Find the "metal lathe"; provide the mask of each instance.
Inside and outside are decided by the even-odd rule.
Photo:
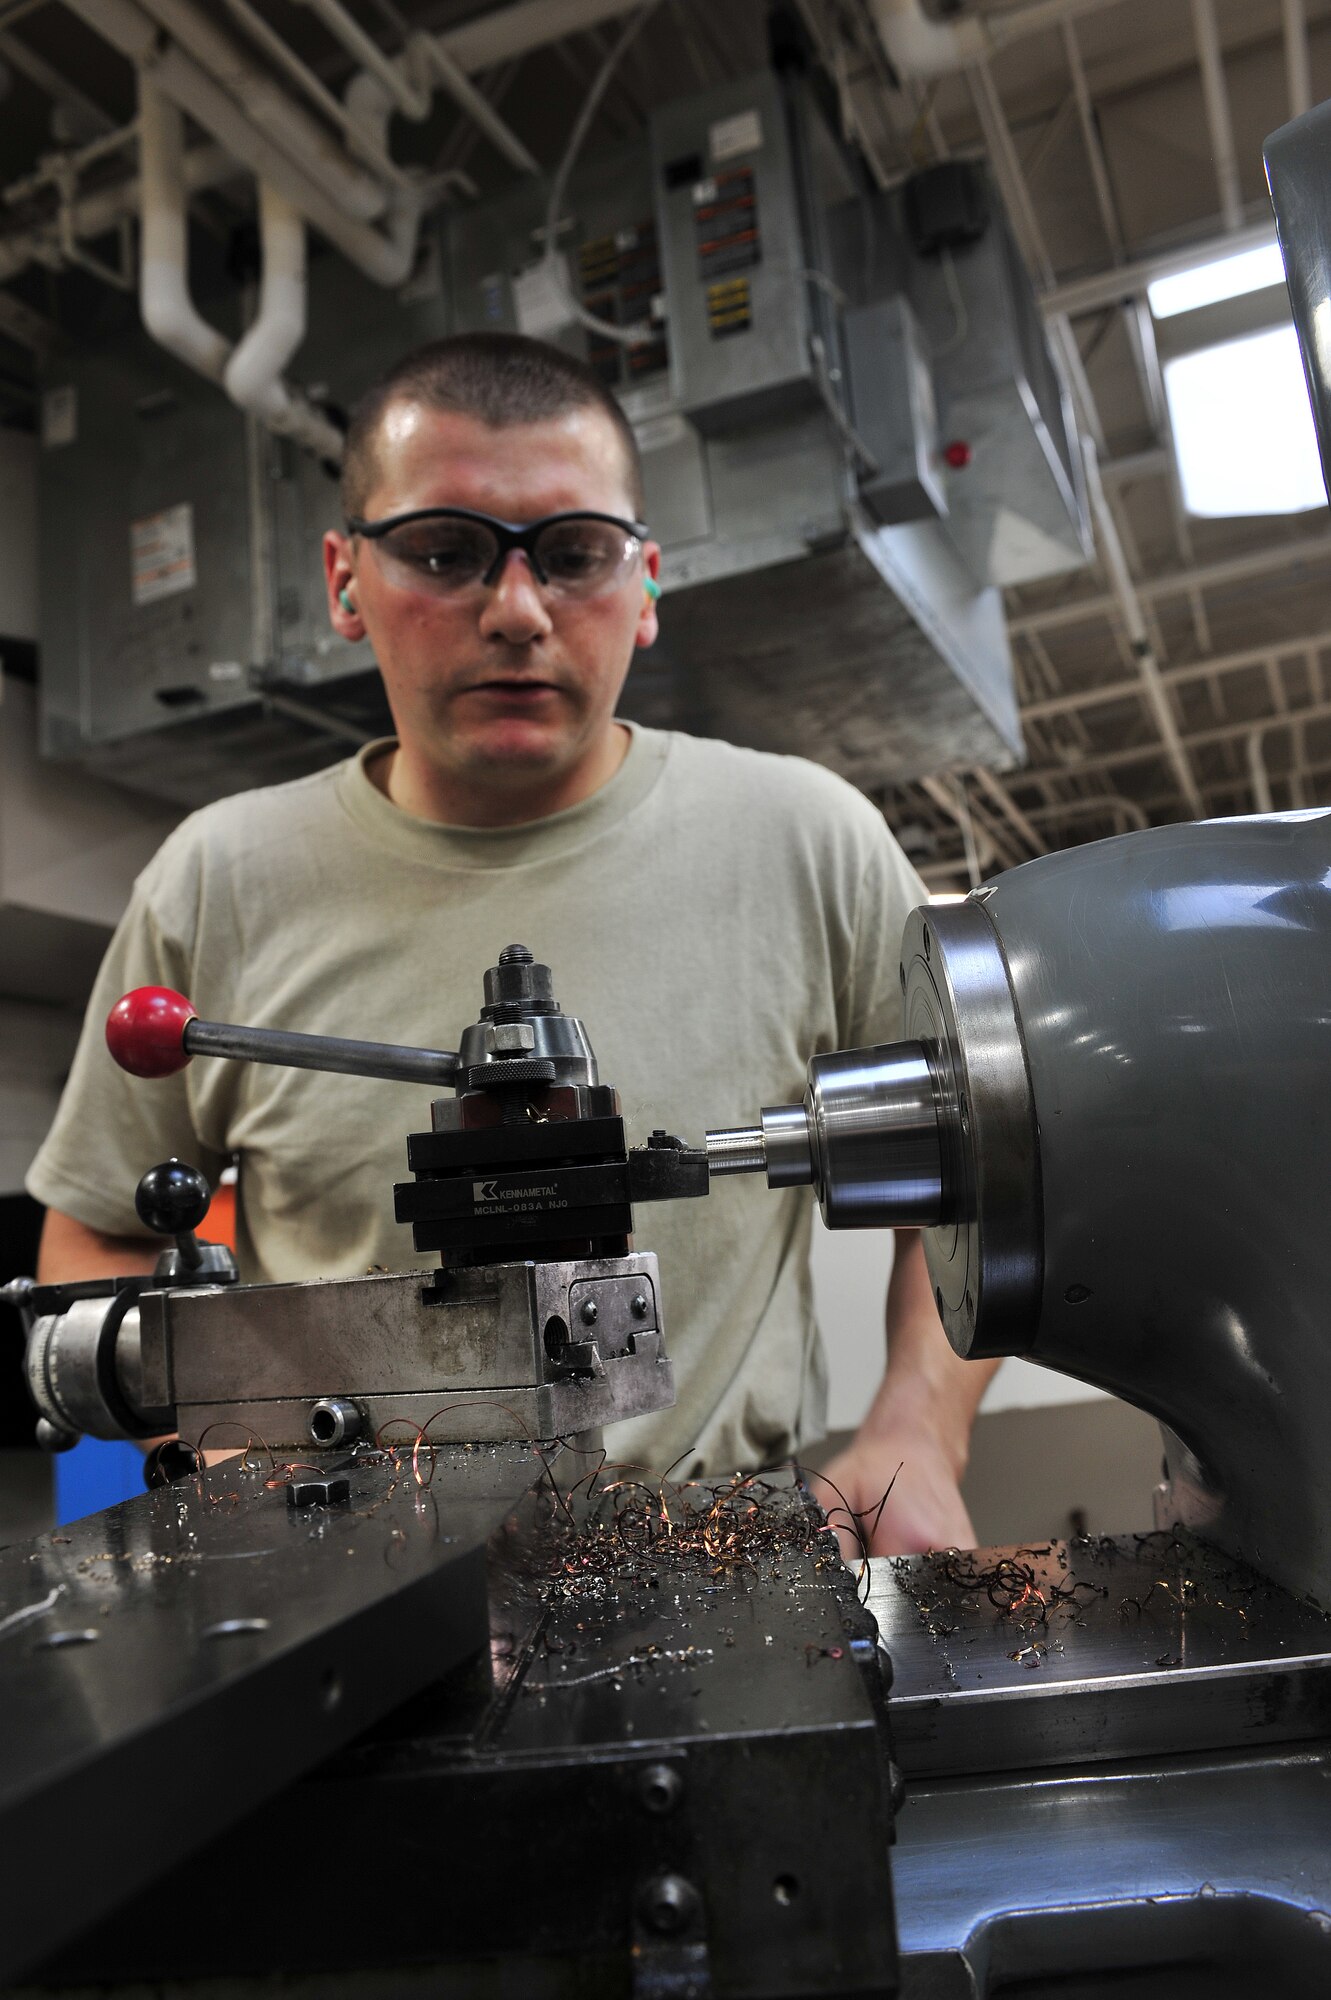
[[[519,946],[501,952],[456,1055],[205,1023],[164,990],[126,997],[107,1030],[119,1059],[146,1076],[214,1056],[414,1078],[437,1094],[394,1201],[439,1270],[298,1285],[241,1286],[227,1253],[199,1240],[208,1190],[178,1161],[143,1177],[139,1214],[169,1241],[152,1278],[12,1289],[30,1318],[27,1371],[44,1436],[177,1434],[154,1454],[163,1483],[139,1499],[0,1555],[2,1971],[15,1990],[173,1994],[1095,1995],[1326,1991],[1331,1968],[1331,1485],[1325,1467],[1331,1248],[1321,1211],[1331,1171],[1331,812],[1157,829],[1031,862],[951,907],[916,911],[903,938],[904,1043],[814,1058],[805,1098],[692,1146],[662,1130],[633,1150],[584,1026],[560,1012],[550,971]],[[845,1565],[818,1501],[836,1506],[794,1467],[698,1483],[603,1464],[598,1427],[673,1394],[656,1260],[630,1245],[636,1203],[725,1195],[727,1173],[814,1187],[831,1226],[921,1226],[942,1321],[960,1354],[1024,1353],[1115,1391],[1161,1418],[1167,1459],[1154,1533]]]

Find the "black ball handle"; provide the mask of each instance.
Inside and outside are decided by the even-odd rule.
[[[173,1157],[149,1170],[139,1182],[135,1197],[136,1212],[144,1225],[155,1233],[178,1238],[189,1235],[201,1225],[210,1207],[211,1193],[206,1177],[198,1170]]]

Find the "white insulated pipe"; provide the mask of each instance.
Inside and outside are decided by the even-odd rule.
[[[342,455],[342,435],[335,426],[282,379],[283,371],[304,339],[307,322],[306,233],[303,216],[270,185],[260,182],[258,192],[262,268],[258,314],[231,355],[223,379],[227,392],[239,407],[258,416],[272,430],[290,438],[335,463]]]
[[[189,293],[187,199],[184,171],[184,120],[179,108],[162,97],[149,78],[139,71],[139,116],[141,232],[139,294],[142,322],[157,343],[205,377],[221,382],[231,353],[231,343],[200,316]]]
[[[260,180],[268,180],[371,281],[390,288],[403,284],[413,268],[420,213],[414,201],[396,203],[390,212],[387,233],[347,217],[315,176],[298,166],[287,153],[253,125],[240,105],[175,43],[160,48],[160,30],[132,0],[65,0],[69,8],[140,67],[149,66],[154,83]]]
[[[954,73],[991,52],[992,43],[986,28],[978,18],[945,23],[928,19],[917,0],[871,0],[871,12],[881,41],[895,70],[903,80],[930,80]]]
[[[948,22],[931,20],[917,0],[868,0],[873,21],[891,63],[903,81],[930,81],[955,73],[1025,35],[1040,32],[1112,4],[1116,0],[1036,0],[995,13]]]
[[[454,57],[433,36],[424,33],[412,34],[401,58],[390,58],[338,0],[302,0],[360,65],[362,70],[378,83],[397,110],[415,122],[427,118],[433,105],[436,82],[441,85],[510,163],[523,172],[539,177],[540,165],[501,118]]]
[[[423,35],[413,38],[408,50],[419,44],[420,52],[417,60],[428,66],[465,115],[471,119],[509,163],[522,172],[537,177],[543,173],[539,163],[508,125],[499,116],[483,93],[471,82],[465,71],[438,38]]]
[[[369,223],[383,216],[388,204],[388,193],[381,180],[348,158],[322,124],[251,61],[229,34],[215,26],[191,0],[137,0],[186,53],[242,107],[251,123],[290,156],[299,167],[315,175],[327,194],[349,218]]]
[[[318,17],[362,69],[377,78],[399,110],[410,119],[418,121],[429,115],[433,92],[410,72],[416,65],[397,62],[389,57],[337,0],[297,0]]]
[[[467,74],[493,68],[573,34],[590,30],[633,11],[643,0],[515,0],[515,4],[484,13],[458,27],[442,31],[437,39],[451,59]]]

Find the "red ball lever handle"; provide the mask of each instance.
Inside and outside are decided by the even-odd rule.
[[[111,1011],[106,1024],[107,1046],[120,1067],[141,1078],[160,1078],[177,1073],[198,1055],[432,1085],[455,1083],[461,1062],[457,1053],[318,1036],[283,1030],[254,1028],[201,1020],[187,997],[163,987],[143,987],[124,996]]]
[[[197,1015],[188,998],[168,988],[149,986],[133,990],[118,1001],[106,1018],[106,1044],[119,1066],[140,1078],[160,1078],[180,1072],[192,1059],[183,1039],[186,1027]]]

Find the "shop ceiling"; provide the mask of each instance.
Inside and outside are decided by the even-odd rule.
[[[1052,0],[921,12],[912,0],[799,0],[801,14],[840,97],[843,121],[884,183],[942,156],[985,154],[997,179],[1105,480],[1096,569],[1006,594],[1029,762],[1006,776],[952,771],[882,796],[883,809],[939,887],[991,868],[1112,831],[1189,816],[1317,804],[1331,796],[1331,538],[1325,511],[1257,519],[1191,519],[1183,511],[1146,283],[1170,262],[1270,235],[1260,148],[1267,133],[1331,91],[1331,0]],[[626,7],[592,0],[351,0],[344,12],[389,57],[419,28],[446,38],[482,101],[441,91],[428,118],[392,123],[393,158],[496,192],[513,179],[515,151],[552,170]],[[55,143],[81,147],[130,123],[136,106],[132,67],[91,24],[97,4],[0,0],[0,181],[8,193],[0,233],[21,231],[50,192],[23,188]],[[765,55],[766,0],[664,0],[629,50],[588,137],[590,147],[639,132],[652,105],[758,67]],[[94,321],[104,279],[53,252],[0,286],[0,418],[31,423],[39,357]],[[206,11],[282,64],[279,42],[336,98],[358,64],[324,9],[305,0],[225,0]],[[222,182],[197,196],[194,212],[222,253],[253,188]],[[125,172],[110,149],[104,172]]]

